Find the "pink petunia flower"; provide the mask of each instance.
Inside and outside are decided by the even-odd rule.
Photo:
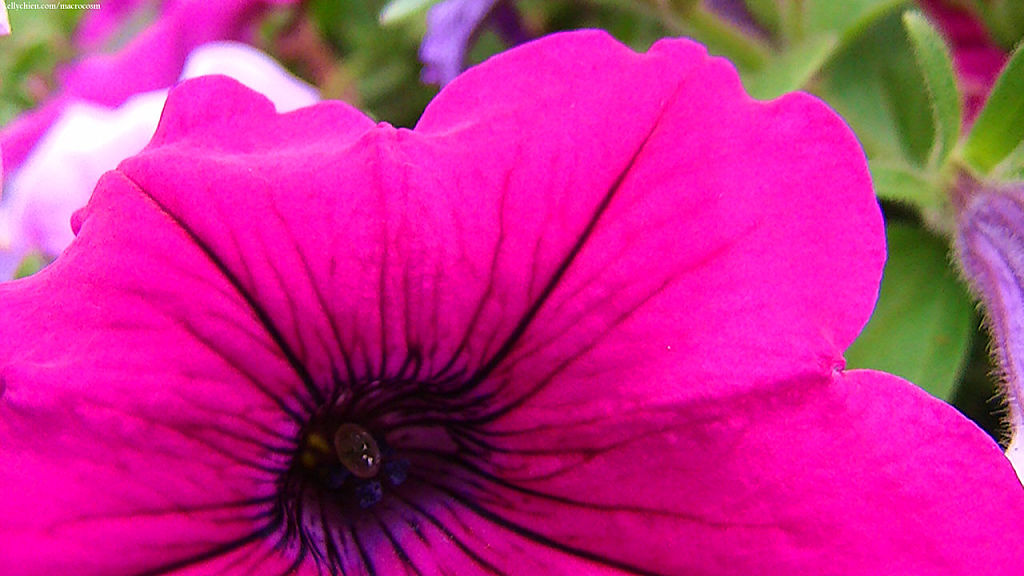
[[[172,92],[155,138],[145,151],[106,175],[76,222],[77,238],[56,263],[31,278],[0,285],[0,565],[14,576],[175,574],[883,574],[1017,575],[1024,562],[1024,491],[997,445],[949,406],[887,373],[843,370],[842,355],[873,309],[884,257],[883,227],[863,156],[849,129],[817,99],[800,93],[762,104],[747,97],[733,68],[687,40],[666,40],[640,56],[598,31],[555,35],[497,56],[446,86],[412,132],[377,123],[337,101],[278,116],[267,100],[222,77],[188,81]]]
[[[167,89],[136,94],[119,107],[112,109],[86,102],[73,102],[66,107],[7,185],[0,209],[0,281],[10,279],[26,254],[37,252],[49,259],[56,257],[73,239],[70,223],[72,212],[84,206],[103,173],[116,167],[120,161],[141,151],[153,136],[167,95]],[[185,63],[182,80],[212,74],[225,74],[269,97],[280,111],[288,111],[312,104],[319,99],[315,89],[292,76],[269,56],[247,45],[233,42],[215,42],[198,47]]]
[[[0,131],[0,145],[5,149],[3,171],[8,175],[19,167],[42,136],[56,120],[65,107],[75,102],[83,101],[111,108],[121,105],[134,94],[168,88],[177,81],[187,55],[201,44],[221,40],[249,40],[256,17],[271,6],[291,3],[295,0],[162,0],[158,1],[130,0],[106,0],[101,10],[87,11],[77,37],[78,43],[85,51],[81,58],[58,72],[59,90],[44,104],[37,109],[21,116]],[[151,7],[158,12],[157,20],[135,36],[130,36],[139,10]],[[97,52],[104,43],[122,44],[126,35],[132,39],[112,53]]]

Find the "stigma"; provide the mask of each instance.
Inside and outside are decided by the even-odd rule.
[[[358,424],[343,422],[334,429],[333,438],[329,432],[331,426],[321,432],[310,432],[305,437],[303,450],[299,455],[298,463],[306,478],[320,486],[332,498],[339,498],[341,502],[350,502],[364,509],[371,507],[383,499],[388,486],[397,487],[404,483],[408,474],[409,462],[397,456],[395,450],[384,443],[378,441],[372,433]]]
[[[352,475],[362,479],[374,478],[380,470],[382,459],[381,449],[371,434],[363,428],[355,424],[345,423],[338,427],[333,439],[335,451],[340,462]]]

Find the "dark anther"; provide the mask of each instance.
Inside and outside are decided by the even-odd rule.
[[[370,480],[359,484],[356,488],[356,494],[359,499],[359,504],[361,508],[365,509],[370,507],[379,502],[383,497],[383,488],[380,482],[375,480]]]

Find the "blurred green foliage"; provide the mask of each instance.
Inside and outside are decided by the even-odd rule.
[[[423,19],[406,19],[386,27],[379,24],[379,16],[386,2],[379,0],[369,0],[362,2],[339,2],[335,0],[312,0],[308,5],[310,17],[336,60],[336,68],[332,71],[331,80],[325,87],[325,97],[345,98],[377,119],[387,121],[399,126],[412,126],[437,89],[419,82],[420,65],[417,55],[418,46],[424,32]]]
[[[54,70],[57,64],[71,59],[74,55],[70,39],[81,12],[77,10],[12,10],[8,14],[13,33],[9,36],[0,38],[0,113],[0,124],[5,125],[18,114],[39,104],[54,87]]]

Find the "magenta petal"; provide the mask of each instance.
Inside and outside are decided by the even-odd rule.
[[[596,556],[646,574],[792,574],[1015,575],[1022,565],[1020,518],[1024,517],[1024,493],[998,447],[979,429],[947,405],[889,374],[856,370],[831,378],[796,379],[776,385],[771,393],[693,402],[682,409],[639,406],[616,410],[599,419],[523,424],[495,435],[494,453],[509,455],[483,465],[488,479],[475,495],[481,514],[535,531],[537,539],[562,543],[581,556]],[[595,378],[590,386],[617,386],[617,382]],[[548,411],[566,410],[559,405],[547,405]]]
[[[194,243],[121,175],[109,174],[100,184],[96,198],[111,211],[91,216],[89,234],[83,234],[54,267],[30,283],[17,282],[1,287],[4,350],[0,370],[5,389],[0,409],[0,467],[8,472],[0,476],[0,566],[18,566],[18,575],[83,574],[139,574],[205,557],[217,549],[220,556],[266,544],[255,537],[269,521],[266,511],[276,492],[273,475],[259,472],[284,465],[298,425],[286,415],[300,403],[280,400],[291,373],[212,262],[196,257]],[[260,381],[243,359],[258,363]],[[122,219],[133,224],[126,229],[110,222]]]
[[[445,87],[413,132],[376,124],[341,103],[326,103],[278,116],[267,100],[223,77],[192,80],[173,90],[151,146],[107,175],[75,222],[77,238],[65,254],[41,274],[0,287],[0,469],[20,471],[0,481],[0,533],[0,565],[15,560],[30,574],[179,574],[320,573],[581,573],[864,574],[894,565],[898,573],[929,575],[940,558],[943,573],[967,573],[980,549],[989,574],[1014,574],[1024,493],[995,444],[947,406],[889,375],[842,371],[842,353],[870,314],[884,257],[882,225],[862,154],[849,130],[817,100],[802,94],[760,104],[745,96],[733,69],[689,41],[665,41],[639,56],[597,31],[553,36],[498,56]],[[360,484],[324,444],[353,425],[379,443],[374,460],[397,466]],[[980,494],[985,504],[965,506],[966,494]]]
[[[162,567],[198,565],[198,574],[282,573],[292,559],[273,550],[278,540],[264,537],[278,489],[276,469],[288,466],[300,426],[298,415],[311,402],[259,317],[181,222],[170,217],[130,180],[115,171],[100,181],[77,239],[56,264],[31,281],[1,286],[0,381],[5,389],[0,406],[0,469],[18,472],[0,476],[0,566],[24,566],[23,574],[139,574]],[[216,130],[212,118],[251,111],[254,121],[275,115],[270,101],[248,90],[221,77],[210,77],[192,83],[200,94],[207,85],[212,99],[199,108],[207,118],[177,116],[180,127],[191,120]],[[373,123],[345,105],[337,104],[310,111],[301,127],[331,125],[331,144],[344,144],[344,127],[362,131]],[[58,541],[60,554],[43,553]]]
[[[441,217],[460,209],[478,214],[461,234],[474,239],[442,267],[462,272],[446,292],[459,294],[441,313],[442,318],[466,317],[465,300],[482,303],[468,346],[484,358],[509,345],[500,375],[518,382],[519,365],[558,367],[586,349],[592,359],[573,367],[582,370],[624,370],[624,387],[608,394],[679,401],[711,395],[726,396],[805,373],[824,374],[842,366],[842,352],[859,331],[873,308],[884,256],[882,223],[861,151],[848,128],[818,101],[801,93],[762,105],[746,96],[732,67],[690,42],[661,42],[645,55],[636,55],[599,32],[558,36],[494,58],[489,66],[472,69],[449,86],[428,108],[416,130],[428,138],[415,163],[452,176],[427,192]],[[583,89],[599,71],[602,90]],[[459,262],[486,263],[491,269],[470,269]]]

